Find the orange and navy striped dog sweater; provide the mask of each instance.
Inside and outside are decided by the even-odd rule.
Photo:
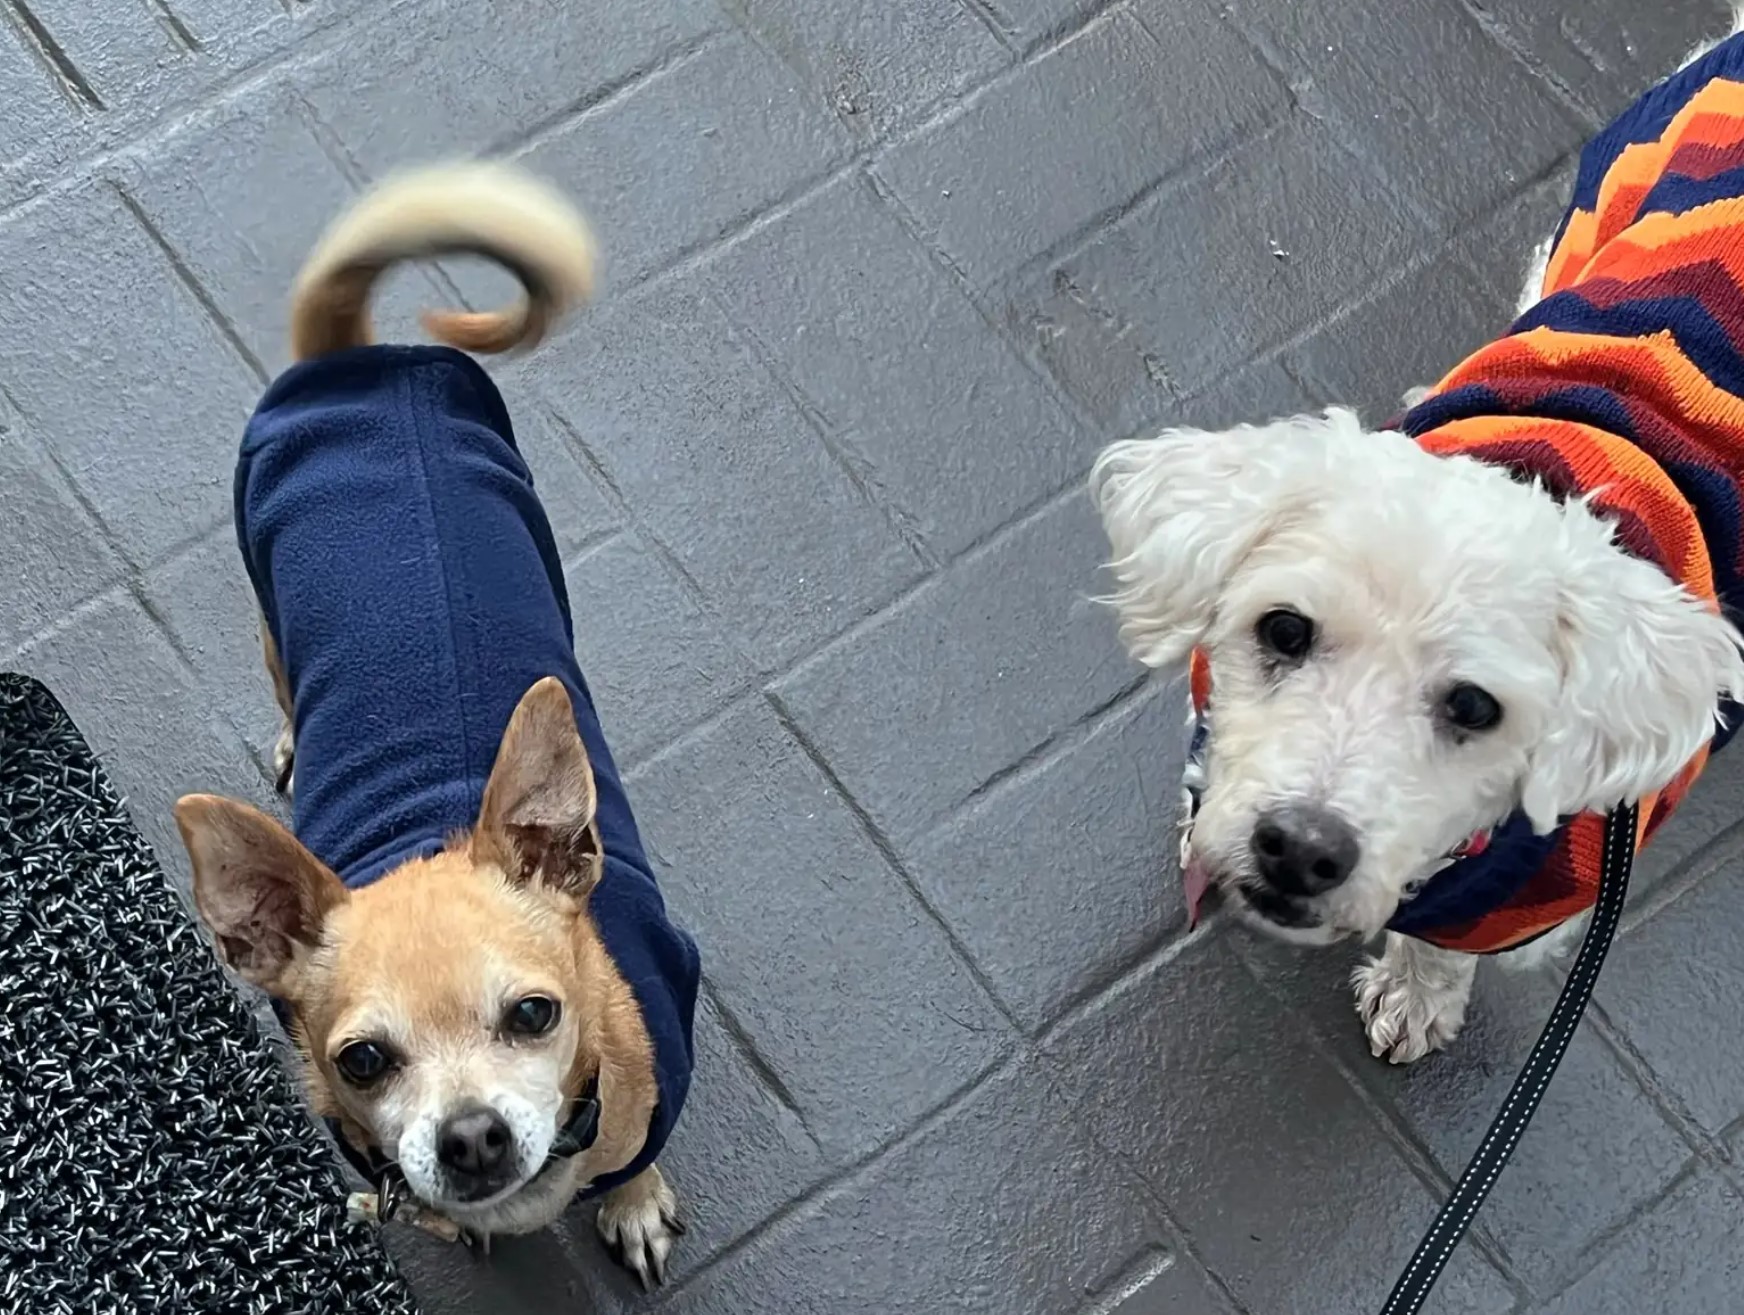
[[[1583,151],[1572,203],[1555,236],[1540,299],[1503,337],[1461,362],[1403,422],[1403,429],[1433,453],[1460,453],[1507,467],[1559,497],[1594,495],[1595,509],[1615,523],[1619,543],[1732,616],[1744,611],[1744,128],[1744,38],[1734,37],[1646,94]],[[1488,846],[1439,872],[1395,919],[1392,928],[1452,949],[1491,953],[1512,948],[1591,908],[1597,896],[1604,818],[1585,813],[1542,838],[1513,818],[1488,838]],[[1728,732],[1723,731],[1660,792],[1641,801],[1638,841],[1645,842],[1674,810]]]
[[[1540,300],[1504,336],[1468,357],[1398,423],[1429,452],[1464,455],[1502,466],[1560,498],[1594,495],[1595,509],[1615,523],[1619,544],[1733,616],[1744,612],[1744,38],[1734,37],[1644,95],[1583,150],[1572,203],[1555,235]],[[1593,907],[1597,895],[1605,818],[1583,813],[1541,837],[1520,814],[1466,843],[1398,910],[1388,929],[1450,949],[1491,954],[1517,947]],[[1675,809],[1729,730],[1724,729],[1675,779],[1641,802],[1638,841],[1645,842]],[[1195,654],[1192,687],[1198,720],[1185,783],[1190,817],[1203,784],[1211,686],[1206,657]],[[1727,704],[1721,724],[1733,726],[1739,709]]]

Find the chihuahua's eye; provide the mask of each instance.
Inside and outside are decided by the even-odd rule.
[[[368,1085],[380,1079],[392,1065],[392,1060],[388,1052],[380,1045],[371,1041],[355,1041],[343,1047],[334,1058],[334,1065],[346,1079],[356,1085]]]
[[[504,1018],[504,1028],[511,1033],[528,1036],[542,1035],[555,1026],[561,1012],[556,1001],[540,995],[529,995],[511,1005]]]
[[[1503,713],[1499,702],[1486,691],[1474,684],[1462,683],[1451,688],[1443,702],[1443,713],[1449,723],[1458,729],[1469,732],[1479,732],[1491,729],[1501,721]]]
[[[1273,655],[1292,661],[1298,661],[1307,656],[1313,645],[1316,633],[1314,623],[1308,618],[1290,609],[1278,608],[1265,613],[1257,623],[1255,634],[1260,644]]]

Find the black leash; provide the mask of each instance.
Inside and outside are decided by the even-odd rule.
[[[1417,1315],[1479,1208],[1487,1197],[1532,1118],[1580,1023],[1621,917],[1635,852],[1637,809],[1632,803],[1607,815],[1598,893],[1589,928],[1553,1011],[1502,1106],[1462,1176],[1431,1225],[1381,1311],[1381,1315]]]

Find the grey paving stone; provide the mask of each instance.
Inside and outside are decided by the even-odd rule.
[[[177,638],[214,713],[231,721],[260,760],[269,763],[281,723],[270,679],[265,669],[259,635],[259,611],[230,525],[225,522],[195,544],[152,570],[145,579],[146,596]]]
[[[70,99],[57,94],[51,76],[18,27],[11,22],[0,23],[0,102],[6,106],[6,113],[0,116],[0,164],[12,165],[39,150],[51,135],[57,136],[71,130],[77,113]]]
[[[833,114],[812,103],[791,71],[742,36],[715,42],[541,142],[526,158],[527,165],[567,188],[585,204],[602,247],[604,276],[612,286],[623,286],[718,237],[806,180],[823,176],[850,153],[853,139]],[[650,141],[660,141],[660,150],[647,150]]]
[[[633,800],[671,904],[705,949],[711,978],[768,1066],[787,1088],[810,1131],[835,1159],[867,1153],[994,1062],[1011,1045],[1008,1031],[978,985],[860,828],[851,813],[759,699],[740,706],[631,775]]]
[[[603,4],[590,7],[583,22],[566,0],[514,0],[511,6],[484,7],[465,0],[420,0],[414,14],[365,26],[332,57],[297,73],[299,87],[365,168],[378,174],[390,167],[482,149],[510,141],[600,97],[722,26],[725,16],[708,0],[672,0],[659,4]]]
[[[596,477],[572,446],[563,430],[538,398],[520,387],[518,377],[512,376],[503,382],[505,400],[512,416],[518,446],[534,480],[561,556],[567,561],[622,525],[622,516],[603,491]]]
[[[868,628],[816,656],[776,683],[776,691],[801,729],[884,833],[902,844],[962,804],[994,778],[1131,687],[1142,674],[1119,649],[1108,609],[1092,601],[1105,544],[1087,497],[1074,492],[1016,530],[951,566]]]
[[[983,321],[956,284],[917,248],[860,177],[853,175],[730,249],[710,268],[709,279],[723,307],[773,354],[779,371],[793,380],[871,495],[888,504],[908,532],[941,558],[950,556],[1080,475],[1094,455],[1095,444]]]
[[[688,1230],[675,1260],[674,1273],[692,1273],[722,1248],[744,1237],[777,1209],[815,1182],[827,1167],[826,1157],[793,1110],[783,1107],[730,1036],[718,1013],[705,997],[699,1008],[695,1031],[696,1071],[699,1075],[661,1164],[681,1197]]]
[[[1403,262],[1423,239],[1423,230],[1388,187],[1339,147],[1323,126],[1298,118],[1242,148],[1210,170],[1156,196],[1053,268],[1034,277],[1012,295],[1013,315],[1053,325],[1080,341],[1045,348],[1064,385],[1120,432],[1156,411],[1156,390],[1175,396],[1195,394],[1265,349],[1311,326],[1327,307],[1372,284],[1376,270]]]
[[[1185,690],[1169,687],[1109,717],[1080,742],[1040,764],[1009,778],[906,848],[913,878],[970,951],[1019,1022],[1033,1031],[1052,1019],[1065,1004],[1109,980],[1170,931],[1182,927],[1183,911],[1177,868],[1178,833],[1173,803],[1185,748]]]
[[[275,812],[277,805],[260,770],[233,733],[215,714],[208,697],[195,686],[171,647],[130,595],[116,590],[76,615],[68,625],[24,649],[14,668],[41,680],[66,708],[124,796],[140,832],[153,847],[167,874],[186,895],[191,873],[170,811],[176,799],[188,792],[221,793]]]
[[[1530,186],[1498,208],[1494,214],[1457,236],[1453,248],[1480,276],[1477,289],[1490,309],[1490,335],[1499,335],[1512,323],[1525,283],[1532,252],[1556,228],[1572,200],[1576,163],[1571,155],[1546,178]]]
[[[192,51],[176,37],[170,25],[157,20],[145,4],[86,5],[76,0],[30,0],[29,10],[102,107],[121,107],[137,96],[159,93],[199,69]]]
[[[1614,1241],[1599,1265],[1574,1286],[1542,1307],[1544,1315],[1634,1315],[1646,1311],[1689,1312],[1726,1310],[1735,1304],[1744,1273],[1744,1211],[1736,1194],[1711,1172],[1703,1171]]]
[[[1744,755],[1725,752],[1714,757],[1696,785],[1671,819],[1662,826],[1646,849],[1639,853],[1631,877],[1632,909],[1641,906],[1641,897],[1668,880],[1687,876],[1690,871],[1727,863],[1729,832],[1739,822],[1738,801],[1744,788]],[[1631,913],[1625,917],[1626,928],[1635,914]]]
[[[915,1139],[842,1184],[760,1239],[755,1249],[706,1274],[673,1305],[683,1315],[764,1309],[771,1284],[779,1287],[790,1310],[855,1315],[929,1315],[933,1312],[1032,1311],[1065,1314],[1100,1309],[1095,1297],[1156,1268],[1167,1256],[1166,1229],[1130,1172],[1090,1143],[1077,1120],[1063,1114],[1069,1096],[1038,1065],[1009,1066]],[[1184,1312],[1214,1309],[1199,1290],[1197,1302],[1176,1308]],[[977,1210],[962,1209],[965,1198],[983,1203]]]
[[[155,6],[161,16],[168,15],[197,44],[201,52],[248,42],[251,36],[257,45],[267,39],[277,39],[298,20],[308,22],[313,15],[294,15],[295,8],[315,8],[300,0],[201,0],[163,0]],[[374,0],[366,0],[363,4],[346,7],[352,13],[374,7]]]
[[[749,671],[709,616],[705,615],[664,563],[647,546],[626,535],[615,537],[577,559],[566,571],[578,655],[617,759],[624,765],[641,760],[749,687]]]
[[[360,0],[343,6],[297,0],[141,0],[137,3],[90,5],[77,0],[29,0],[28,8],[66,62],[101,103],[106,117],[148,119],[208,92],[243,69],[329,26],[366,17],[389,6],[386,0]]]
[[[1285,356],[1291,370],[1318,392],[1340,404],[1354,407],[1370,426],[1381,427],[1401,412],[1401,397],[1407,388],[1434,384],[1471,351],[1493,339],[1506,324],[1495,315],[1478,273],[1455,252],[1445,251],[1431,261],[1349,309]]]
[[[553,1228],[539,1234],[493,1239],[491,1255],[485,1260],[465,1246],[444,1242],[413,1228],[387,1228],[382,1237],[403,1271],[412,1277],[422,1315],[510,1315],[594,1309],[588,1305],[585,1264],[610,1265],[604,1257],[585,1253],[583,1246],[598,1247],[584,1236],[592,1231],[593,1206],[579,1207]]]
[[[881,606],[920,573],[921,566],[878,509],[869,505],[795,406],[712,302],[687,285],[602,305],[526,364],[524,380],[550,400],[596,457],[651,533],[671,550],[725,623],[736,628],[741,647],[765,670],[780,667]]]
[[[1216,156],[1282,112],[1285,92],[1246,46],[1200,3],[1170,5],[1154,15],[1155,36],[1122,9],[972,99],[962,110],[899,145],[878,162],[876,170],[913,213],[923,234],[978,286],[985,287],[1126,203],[1153,182],[1192,161]]]
[[[1425,0],[1408,8],[1377,9],[1359,0],[1328,0],[1310,5],[1279,5],[1263,0],[1218,0],[1218,7],[1265,46],[1284,67],[1304,108],[1339,124],[1344,135],[1392,178],[1401,192],[1426,206],[1445,224],[1485,213],[1583,140],[1587,126],[1554,98],[1544,83],[1490,37],[1455,0]],[[1172,0],[1141,0],[1144,4],[1167,8]]]
[[[125,189],[205,290],[270,378],[288,365],[288,295],[295,276],[324,229],[354,196],[350,184],[311,132],[296,95],[287,84],[275,84],[256,96],[223,103],[214,113],[191,120],[157,150],[126,159],[119,168]],[[413,270],[396,270],[371,303],[377,337],[385,341],[424,340],[415,323],[418,308],[437,299],[433,286]]]
[[[1642,91],[1680,66],[1697,41],[1727,32],[1731,15],[1728,0],[1663,0],[1649,9],[1618,5],[1547,7],[1528,0],[1474,0],[1474,7],[1551,76],[1573,93],[1599,124],[1623,109]]]
[[[1158,420],[1168,423],[1216,430],[1236,423],[1279,418],[1318,408],[1327,400],[1316,395],[1274,359],[1265,359],[1247,364],[1200,393],[1173,405]],[[1142,426],[1139,433],[1155,428],[1153,423]]]
[[[1660,1081],[1705,1129],[1718,1133],[1744,1114],[1744,1048],[1735,1043],[1738,1019],[1744,1014],[1744,959],[1737,954],[1739,916],[1744,910],[1744,856],[1734,854],[1721,870],[1612,948],[1595,997]]]
[[[1231,424],[1295,414],[1314,405],[1312,395],[1273,358],[1255,359],[1239,366],[1200,391],[1185,397],[1160,360],[1130,327],[1111,323],[1098,305],[1080,289],[1056,281],[1053,293],[1027,302],[1022,297],[1008,308],[1018,334],[1030,337],[1037,357],[1071,393],[1109,439],[1148,434],[1170,425],[1194,425],[1215,429]]]
[[[1478,1219],[1507,1252],[1518,1274],[1540,1293],[1553,1291],[1589,1266],[1614,1230],[1671,1181],[1690,1153],[1596,1035],[1584,1028],[1572,1044],[1538,1112]],[[1466,1028],[1447,1051],[1405,1069],[1372,1058],[1353,1007],[1348,977],[1359,956],[1346,948],[1307,950],[1243,935],[1234,946],[1290,1016],[1307,1022],[1336,1056],[1403,1119],[1415,1141],[1437,1161],[1450,1181],[1457,1179],[1502,1103],[1551,1012],[1560,987],[1547,974],[1481,965]]]
[[[270,62],[313,57],[390,6],[393,0],[362,0],[342,5],[295,0],[180,0],[173,9],[162,0],[143,0],[127,5],[85,5],[76,0],[14,6],[31,12],[46,39],[14,14],[0,25],[0,86],[9,115],[0,130],[0,207],[20,204],[78,174],[92,158],[129,148],[217,94],[234,94],[253,71]]]
[[[982,8],[991,15],[1001,28],[1032,44],[1046,37],[1064,35],[1110,6],[1109,0],[982,0]]]
[[[0,558],[6,573],[5,603],[0,608],[0,653],[10,653],[39,631],[116,580],[123,568],[59,475],[48,462],[39,445],[4,419],[0,421]]]
[[[215,523],[227,513],[234,450],[259,385],[109,190],[93,186],[59,196],[0,228],[0,266],[9,272],[0,285],[0,357],[6,361],[6,385],[26,423],[53,449],[123,547],[142,562]]]
[[[1141,1274],[1090,1308],[1100,1315],[1222,1315],[1230,1308],[1228,1302],[1208,1282],[1203,1270],[1189,1262],[1177,1263],[1170,1256],[1168,1266],[1155,1274]]]
[[[958,0],[911,0],[906,4],[832,7],[799,0],[723,0],[723,5],[743,27],[802,75],[818,102],[860,136],[881,136],[921,115],[935,103],[983,79],[1009,59],[990,29]]]
[[[1165,963],[1148,965],[1067,1025],[1048,1044],[1073,1107],[1101,1147],[1127,1159],[1163,1198],[1208,1267],[1223,1279],[1246,1311],[1316,1315],[1379,1308],[1432,1215],[1434,1202],[1364,1107],[1275,1002],[1255,992],[1253,981],[1216,937],[1205,937]],[[1467,1244],[1454,1258],[1430,1308],[1440,1313],[1510,1311],[1515,1299],[1496,1273]]]

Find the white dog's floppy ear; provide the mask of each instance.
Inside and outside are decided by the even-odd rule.
[[[1540,833],[1549,832],[1560,817],[1612,808],[1668,785],[1717,730],[1719,701],[1744,693],[1744,663],[1737,628],[1650,564],[1607,542],[1602,553],[1579,552],[1564,575],[1559,641],[1564,679],[1560,698],[1538,747],[1531,753],[1521,806]]]
[[[1174,428],[1155,438],[1117,442],[1102,452],[1091,473],[1090,486],[1111,545],[1115,590],[1106,598],[1120,613],[1120,636],[1135,659],[1155,668],[1178,663],[1200,642],[1212,622],[1219,597],[1229,576],[1265,537],[1312,502],[1316,473],[1327,469],[1335,444],[1362,437],[1354,412],[1332,409],[1323,416],[1307,415],[1219,432]]]

